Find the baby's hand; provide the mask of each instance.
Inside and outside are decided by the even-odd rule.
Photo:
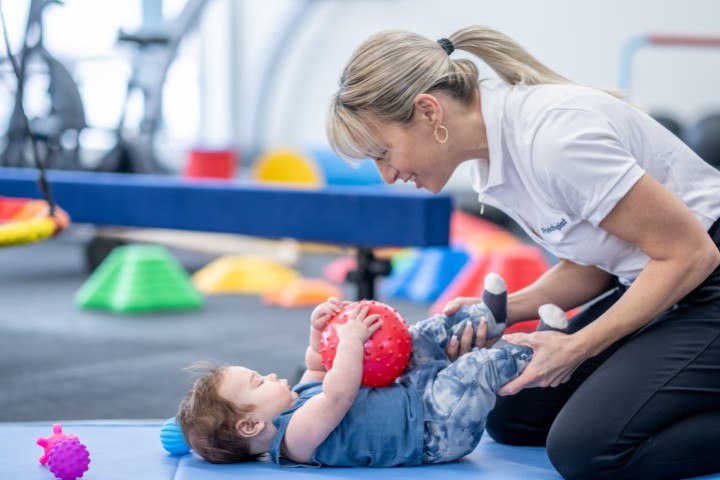
[[[380,314],[374,314],[367,316],[368,307],[359,305],[349,314],[347,323],[340,325],[335,325],[338,334],[338,338],[341,340],[348,338],[357,338],[365,343],[372,335],[376,331],[382,326],[382,322],[379,318]]]
[[[344,306],[351,302],[343,301],[336,297],[331,297],[326,301],[318,305],[313,311],[311,317],[311,325],[314,330],[322,331],[329,320],[341,311]]]

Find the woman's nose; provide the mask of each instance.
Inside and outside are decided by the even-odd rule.
[[[385,183],[389,184],[393,184],[397,179],[398,173],[396,169],[391,166],[387,164],[381,163],[376,163],[377,166],[382,179]]]

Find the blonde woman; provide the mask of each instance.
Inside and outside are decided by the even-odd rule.
[[[553,303],[566,310],[586,304],[580,316],[589,325],[576,333],[540,332],[512,335],[509,341],[531,347],[535,355],[525,371],[498,391],[502,396],[488,419],[488,431],[497,441],[518,445],[546,445],[551,462],[565,478],[593,479],[598,478],[679,478],[720,472],[720,179],[720,174],[650,117],[612,94],[574,83],[546,67],[510,38],[487,27],[467,27],[437,42],[406,31],[386,31],[370,37],[355,51],[340,79],[340,89],[331,101],[326,130],[334,150],[350,161],[373,159],[386,183],[409,182],[437,194],[462,162],[472,162],[469,182],[479,195],[479,202],[499,208],[515,220],[534,241],[560,258],[556,265],[532,285],[509,296],[509,324],[535,317],[541,304]],[[499,81],[481,81],[474,61],[453,57],[457,49],[474,55],[496,71]],[[458,298],[446,305],[447,314],[478,299]]]

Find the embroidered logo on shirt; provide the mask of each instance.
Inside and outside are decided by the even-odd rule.
[[[546,235],[551,233],[555,231],[560,231],[568,224],[567,220],[563,218],[560,222],[556,223],[556,224],[545,227],[541,227],[541,229],[542,233]]]

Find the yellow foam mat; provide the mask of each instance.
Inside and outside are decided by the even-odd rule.
[[[195,273],[192,278],[195,285],[201,292],[208,294],[263,294],[286,284],[299,277],[299,273],[295,270],[275,261],[260,257],[244,256],[224,256],[217,259]]]

